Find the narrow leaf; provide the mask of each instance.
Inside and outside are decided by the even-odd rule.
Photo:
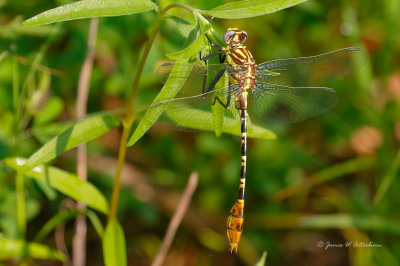
[[[192,69],[188,65],[190,58],[188,57],[181,57],[175,62],[177,63],[174,67],[169,77],[160,92],[155,99],[153,103],[169,100],[173,99],[179,91],[185,82],[190,73]],[[130,138],[128,142],[127,146],[131,146],[135,144],[148,130],[157,120],[163,112],[163,108],[149,108],[146,112],[143,118]],[[176,75],[177,72],[180,75]]]
[[[80,213],[81,213],[79,210],[75,209],[71,210],[69,210],[62,212],[61,212],[51,218],[42,228],[36,236],[35,239],[36,242],[42,242],[49,233],[57,226],[70,220],[74,218]]]
[[[191,109],[187,108],[189,109],[183,110],[179,114],[175,113],[167,113],[170,118],[176,123],[182,126],[187,128],[203,130],[208,131],[214,131],[215,127],[208,122],[213,120],[213,113],[196,109]],[[252,130],[248,132],[248,137],[251,138],[272,139],[276,139],[276,135],[272,132],[267,129],[253,124],[252,127],[251,125]],[[225,126],[221,127],[221,132],[226,133],[240,136],[240,121],[236,120],[231,122],[226,123],[230,126]],[[186,112],[191,115],[185,114]]]
[[[264,251],[260,259],[255,265],[256,266],[264,266],[266,265],[267,251]]]
[[[133,1],[127,0],[82,0],[46,11],[27,20],[22,25],[36,25],[45,24],[69,20],[88,18],[108,16],[118,16],[144,12],[152,10],[157,10],[158,6],[150,0],[137,0]]]
[[[106,199],[102,193],[94,186],[90,183],[80,179],[75,175],[55,167],[46,167],[42,165],[36,167],[31,170],[24,172],[24,176],[32,178],[39,181],[46,182],[53,188],[62,193],[75,200],[83,202],[88,206],[107,214],[109,209]],[[17,171],[20,171],[25,168],[26,159],[22,158],[8,158],[4,160],[6,164]]]
[[[389,189],[396,177],[398,177],[398,173],[400,166],[400,150],[399,150],[389,170],[386,174],[382,180],[376,193],[373,200],[374,205],[377,205],[382,199],[386,193]]]
[[[101,223],[99,218],[98,217],[94,212],[89,210],[85,212],[75,209],[71,209],[73,210],[69,210],[59,213],[51,218],[42,228],[36,236],[35,239],[36,242],[42,242],[45,238],[55,227],[72,219],[73,219],[79,215],[86,215],[89,219],[94,227],[99,236],[102,237],[104,230]]]
[[[307,0],[246,0],[242,1],[235,1],[227,4],[221,5],[210,10],[197,10],[199,13],[219,18],[232,19],[239,19],[253,17],[275,12],[301,3]]]
[[[117,220],[111,220],[107,226],[105,232],[103,236],[103,247],[104,261],[106,266],[123,266],[127,265],[126,250],[124,233],[121,226]]]
[[[208,47],[209,43],[204,36],[207,31],[210,35],[211,24],[206,20],[199,14],[195,11],[196,25],[190,33],[188,38],[193,38],[193,40],[186,40],[189,44],[183,49],[177,52],[167,54],[167,57],[174,60],[178,60],[180,58],[187,57],[191,58],[198,55],[199,51],[201,51]]]
[[[88,210],[86,214],[89,219],[91,222],[94,228],[100,237],[102,238],[104,233],[104,229],[101,222],[99,218],[96,214],[95,212]]]
[[[46,163],[55,158],[62,153],[75,147],[82,143],[85,143],[102,135],[120,124],[120,120],[116,116],[106,115],[101,115],[97,116],[94,116],[78,122],[70,128],[48,142],[32,155],[28,160],[26,164],[27,170],[36,166],[37,165]]]
[[[64,261],[66,258],[65,254],[57,250],[52,249],[44,245],[36,243],[26,243],[24,240],[5,238],[0,238],[0,260],[14,258],[21,258],[25,257],[39,259],[44,259],[57,260]]]

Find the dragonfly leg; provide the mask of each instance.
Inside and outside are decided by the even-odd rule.
[[[217,101],[226,109],[229,109],[230,105],[230,102],[231,101],[227,102],[227,104],[223,103],[224,102],[220,100],[218,96],[216,96],[215,98],[214,96],[214,100],[212,104],[213,105],[215,105]]]
[[[219,50],[223,50],[224,47],[221,46],[212,42],[210,38],[209,38],[207,34],[205,34],[205,36],[208,40],[210,45],[212,45],[214,47],[218,48]]]
[[[206,67],[205,70],[205,74],[203,79],[202,92],[203,93],[205,93],[206,84],[208,77],[208,69],[207,64],[208,64],[206,60],[205,62]],[[199,53],[200,58],[201,60],[201,50]]]
[[[219,51],[215,53],[204,57],[200,58],[200,60],[205,61],[206,61],[218,55],[220,55],[224,52],[221,51]]]
[[[215,105],[217,101],[226,109],[229,109],[231,104],[231,100],[232,90],[230,86],[228,89],[227,102],[226,104],[220,100],[218,96],[215,96],[212,105]]]
[[[207,93],[211,91],[215,86],[216,84],[221,78],[225,72],[225,68],[224,68],[222,69],[221,69],[208,87],[207,89],[206,86],[206,82],[208,74],[208,70],[206,68],[206,72],[205,77],[203,81],[203,86],[202,93]]]
[[[200,55],[200,59],[203,61],[206,61],[218,55],[219,55],[220,60],[221,64],[225,59],[226,58],[222,58],[222,54],[223,54],[224,47],[221,46],[212,42],[210,38],[209,38],[207,34],[205,34],[205,35],[208,40],[210,45],[218,49],[219,49],[219,51],[210,55],[203,57],[203,59]]]

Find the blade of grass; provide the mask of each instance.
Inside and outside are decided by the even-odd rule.
[[[387,192],[390,186],[393,182],[396,177],[400,167],[400,150],[399,150],[390,168],[382,180],[382,181],[374,197],[373,202],[374,205],[378,205]]]

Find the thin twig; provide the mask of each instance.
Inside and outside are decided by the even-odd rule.
[[[95,55],[95,50],[97,35],[99,21],[96,17],[90,20],[89,35],[87,43],[87,52],[86,57],[81,69],[77,92],[76,115],[78,119],[86,116],[87,108],[87,103],[90,85],[90,81]],[[87,228],[85,216],[81,215],[76,217],[75,232],[73,239],[73,266],[82,266],[86,265],[86,238]],[[87,179],[87,157],[86,142],[77,147],[77,174],[79,178],[86,181]],[[77,202],[77,208],[82,211],[86,210],[86,205],[81,202]]]
[[[67,258],[63,263],[63,266],[72,266],[72,264],[65,240],[65,222],[62,223],[57,225],[55,229],[55,241],[57,249],[65,254]],[[72,209],[76,207],[74,201],[68,198],[65,198],[61,203],[58,211],[59,213],[69,209]]]
[[[154,266],[161,266],[164,260],[169,249],[173,239],[187,209],[191,200],[193,194],[197,186],[198,180],[198,172],[193,172],[190,176],[187,185],[183,194],[176,210],[168,226],[167,231],[162,244],[151,265]]]
[[[64,72],[63,72],[59,70],[47,67],[40,64],[38,64],[37,69],[43,72],[48,73],[52,75],[60,77],[64,76]],[[25,65],[29,65],[33,63],[29,61],[29,60],[19,55],[15,55],[15,59],[20,63]]]

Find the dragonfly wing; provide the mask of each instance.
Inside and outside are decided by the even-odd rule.
[[[249,106],[249,113],[256,122],[269,122],[290,123],[297,122],[316,116],[325,112],[334,107],[337,103],[337,95],[334,89],[322,87],[290,87],[268,83],[258,82],[255,89],[251,92],[253,93],[252,102]]]
[[[262,81],[293,87],[298,87],[321,86],[330,80],[339,77],[348,75],[367,61],[367,55],[363,50],[357,47],[349,47],[342,49],[315,56],[294,58],[292,58],[275,60],[266,62],[259,65],[259,69],[257,74],[257,78]]]
[[[194,96],[178,98],[168,101],[163,101],[152,105],[151,108],[160,108],[164,111],[163,120],[169,122],[176,124],[182,128],[189,128],[210,131],[221,130],[225,130],[240,124],[238,112],[235,106],[235,93],[237,93],[238,85],[234,84],[225,89],[220,89]],[[225,108],[225,106],[229,106],[229,108]]]
[[[190,76],[191,79],[195,79],[199,76],[202,81],[206,73],[211,78],[217,76],[220,71],[225,70],[229,74],[235,74],[242,71],[246,71],[248,67],[237,65],[239,66],[234,66],[227,63],[213,64],[198,63],[194,64],[180,64],[168,61],[170,62],[165,62],[160,65],[157,70],[156,74],[160,82],[164,83],[170,75],[174,75],[180,77],[178,76],[184,73],[177,72],[171,73],[174,66],[179,65],[182,69],[187,68],[191,68],[192,70]]]

